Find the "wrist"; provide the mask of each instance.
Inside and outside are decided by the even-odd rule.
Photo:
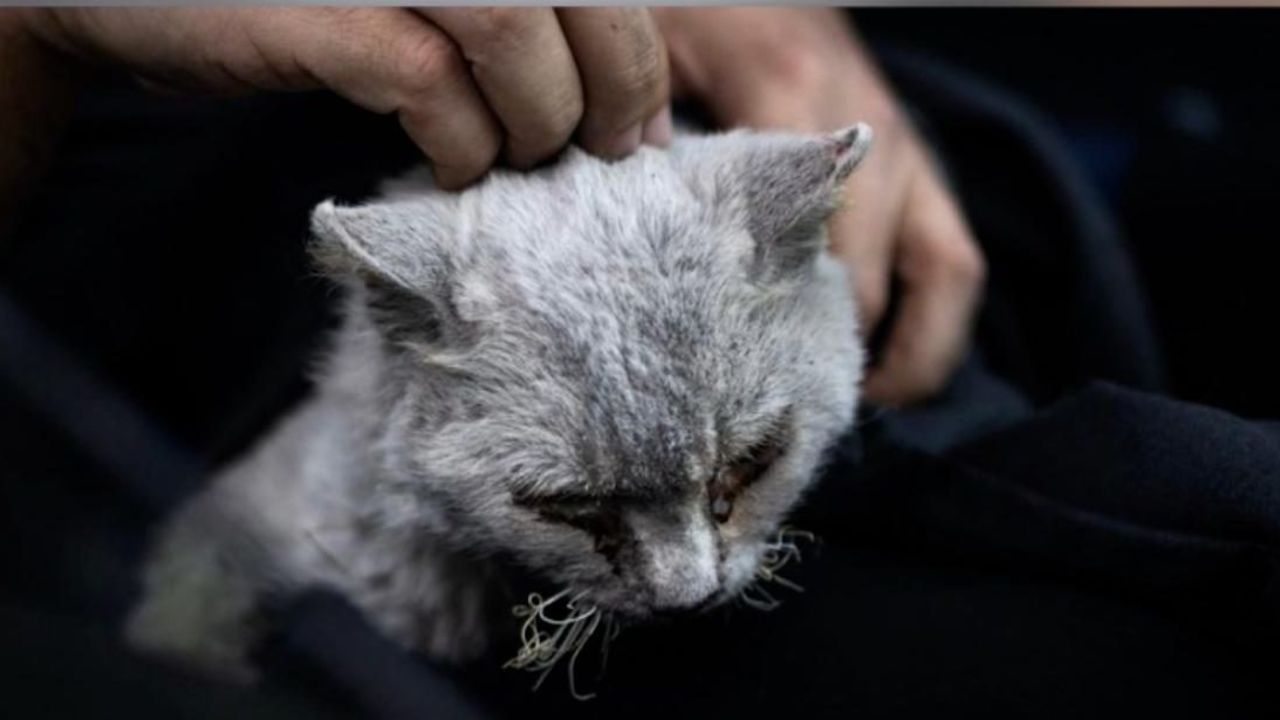
[[[0,92],[8,103],[0,104],[5,116],[30,115],[54,110],[55,106],[61,107],[80,82],[80,69],[63,44],[53,39],[58,35],[53,29],[57,25],[49,8],[0,9],[0,82]]]
[[[71,103],[78,80],[76,70],[66,57],[39,37],[34,28],[39,11],[32,9],[0,10],[0,138],[5,139],[0,145],[0,230],[13,223],[24,194],[30,190],[46,165],[62,126],[70,113]]]

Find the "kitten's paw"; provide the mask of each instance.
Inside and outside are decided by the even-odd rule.
[[[181,667],[187,668],[202,675],[233,683],[246,685],[255,683],[259,677],[258,671],[248,660],[248,653],[251,643],[245,638],[228,637],[214,638],[204,634],[194,634],[178,629],[152,616],[150,609],[144,606],[131,617],[125,629],[125,637],[130,646],[142,653]]]
[[[193,529],[179,526],[171,529],[158,547],[145,572],[143,598],[129,618],[125,628],[126,641],[133,647],[145,653],[170,659],[209,675],[239,682],[252,682],[257,676],[247,658],[258,636],[259,614],[257,589],[248,576],[225,555],[225,550]]]
[[[166,594],[159,597],[148,598],[131,615],[125,627],[125,637],[129,645],[143,653],[194,669],[202,674],[241,684],[256,682],[259,675],[247,658],[257,635],[250,627],[242,608],[235,604],[219,607],[205,596],[197,598]]]

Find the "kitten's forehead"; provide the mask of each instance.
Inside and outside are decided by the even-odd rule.
[[[668,154],[644,147],[627,159],[606,164],[575,149],[568,150],[562,160],[549,171],[531,176],[507,172],[495,173],[491,181],[477,188],[473,198],[475,231],[485,234],[481,242],[498,235],[506,241],[498,244],[514,249],[531,251],[545,260],[554,260],[569,252],[586,260],[641,261],[646,244],[664,239],[660,236],[677,228],[691,229],[723,222],[723,217],[710,218],[710,209],[696,197]]]
[[[716,204],[731,195],[695,187],[669,154],[645,148],[627,160],[607,164],[573,151],[550,172],[533,176],[499,173],[463,200],[463,252],[455,255],[464,315],[479,325],[480,346],[469,354],[467,373],[478,381],[463,390],[483,398],[484,414],[499,423],[523,460],[500,459],[489,474],[503,479],[518,493],[671,496],[704,483],[722,457],[751,445],[779,425],[799,400],[795,369],[816,337],[831,333],[791,290],[757,283],[747,272],[755,244],[733,209]],[[540,440],[530,445],[531,428]]]
[[[497,300],[484,351],[476,359],[503,358],[499,372],[517,399],[502,410],[515,423],[549,424],[574,472],[558,476],[539,473],[531,489],[549,493],[586,486],[601,494],[679,494],[685,486],[702,483],[715,462],[725,409],[716,386],[726,384],[750,395],[751,383],[728,381],[735,369],[724,366],[728,349],[723,342],[744,324],[734,318],[745,302],[739,296],[750,291],[732,245],[749,243],[742,230],[717,219],[693,195],[665,154],[643,151],[627,161],[607,165],[582,157],[569,157],[554,175],[537,181],[511,175],[487,187],[474,214],[474,273],[500,268],[500,273],[483,278]]]
[[[501,173],[469,199],[468,226],[471,276],[464,282],[487,285],[503,298],[503,309],[539,314],[554,324],[569,324],[577,337],[591,330],[597,342],[643,338],[642,346],[681,344],[706,335],[706,323],[719,312],[708,301],[742,289],[745,269],[741,261],[753,245],[744,228],[721,208],[695,195],[668,154],[647,147],[626,160],[606,164],[573,149],[552,171],[532,177]]]

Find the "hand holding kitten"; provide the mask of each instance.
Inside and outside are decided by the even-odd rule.
[[[643,142],[664,145],[670,140],[669,86],[704,103],[720,125],[808,132],[832,130],[863,118],[877,130],[877,150],[845,191],[857,200],[857,211],[837,215],[831,223],[831,246],[851,269],[865,338],[888,320],[887,344],[867,378],[867,397],[887,404],[903,404],[927,398],[943,386],[965,352],[985,273],[983,258],[956,203],[931,164],[927,152],[839,11],[819,8],[679,8],[675,9],[591,8],[183,8],[41,9],[0,13],[0,30],[13,25],[46,46],[123,64],[153,86],[223,92],[326,87],[370,110],[397,114],[406,131],[431,160],[438,186],[456,190],[479,178],[501,158],[512,167],[528,168],[558,152],[572,138],[596,156],[627,156]],[[0,158],[0,196],[22,175],[24,162]],[[902,284],[901,308],[894,318],[885,318],[893,278]],[[19,93],[18,109],[32,104]]]
[[[669,48],[674,92],[695,98],[709,109],[718,125],[810,132],[836,129],[855,119],[867,121],[876,131],[876,149],[845,187],[855,211],[835,215],[830,228],[833,251],[851,267],[863,333],[869,337],[881,322],[892,321],[881,357],[871,366],[864,391],[870,400],[899,405],[925,399],[942,388],[966,350],[985,275],[984,260],[956,202],[931,163],[926,150],[840,11],[832,8],[749,8],[667,8],[653,11]],[[893,277],[902,283],[902,299],[896,318],[885,318]]]
[[[296,90],[324,87],[371,111],[396,114],[407,133],[430,159],[440,187],[457,189],[481,177],[501,156],[511,167],[528,168],[560,151],[573,136],[585,150],[609,158],[632,153],[644,139],[663,145],[671,138],[665,49],[647,10],[632,8],[422,8],[172,7],[168,8],[43,8],[27,10],[24,23],[31,35],[50,46],[81,56],[122,64],[154,88],[235,93],[256,90]]]

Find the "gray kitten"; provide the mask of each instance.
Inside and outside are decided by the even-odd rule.
[[[814,478],[824,452],[853,419],[863,361],[845,269],[825,252],[825,222],[836,206],[837,190],[869,148],[870,130],[861,124],[827,136],[737,133],[678,137],[669,151],[645,148],[622,162],[603,162],[571,148],[554,166],[527,175],[499,170],[463,193],[438,192],[421,175],[392,183],[383,199],[353,208],[323,203],[313,211],[314,251],[321,268],[347,288],[342,324],[318,373],[315,393],[177,512],[162,531],[146,570],[144,596],[127,625],[133,644],[234,676],[251,676],[246,657],[260,628],[261,603],[319,585],[342,592],[391,638],[440,660],[464,661],[485,649],[487,607],[500,556],[569,591],[582,603],[629,620],[714,605],[740,593],[755,577],[769,538]]]

